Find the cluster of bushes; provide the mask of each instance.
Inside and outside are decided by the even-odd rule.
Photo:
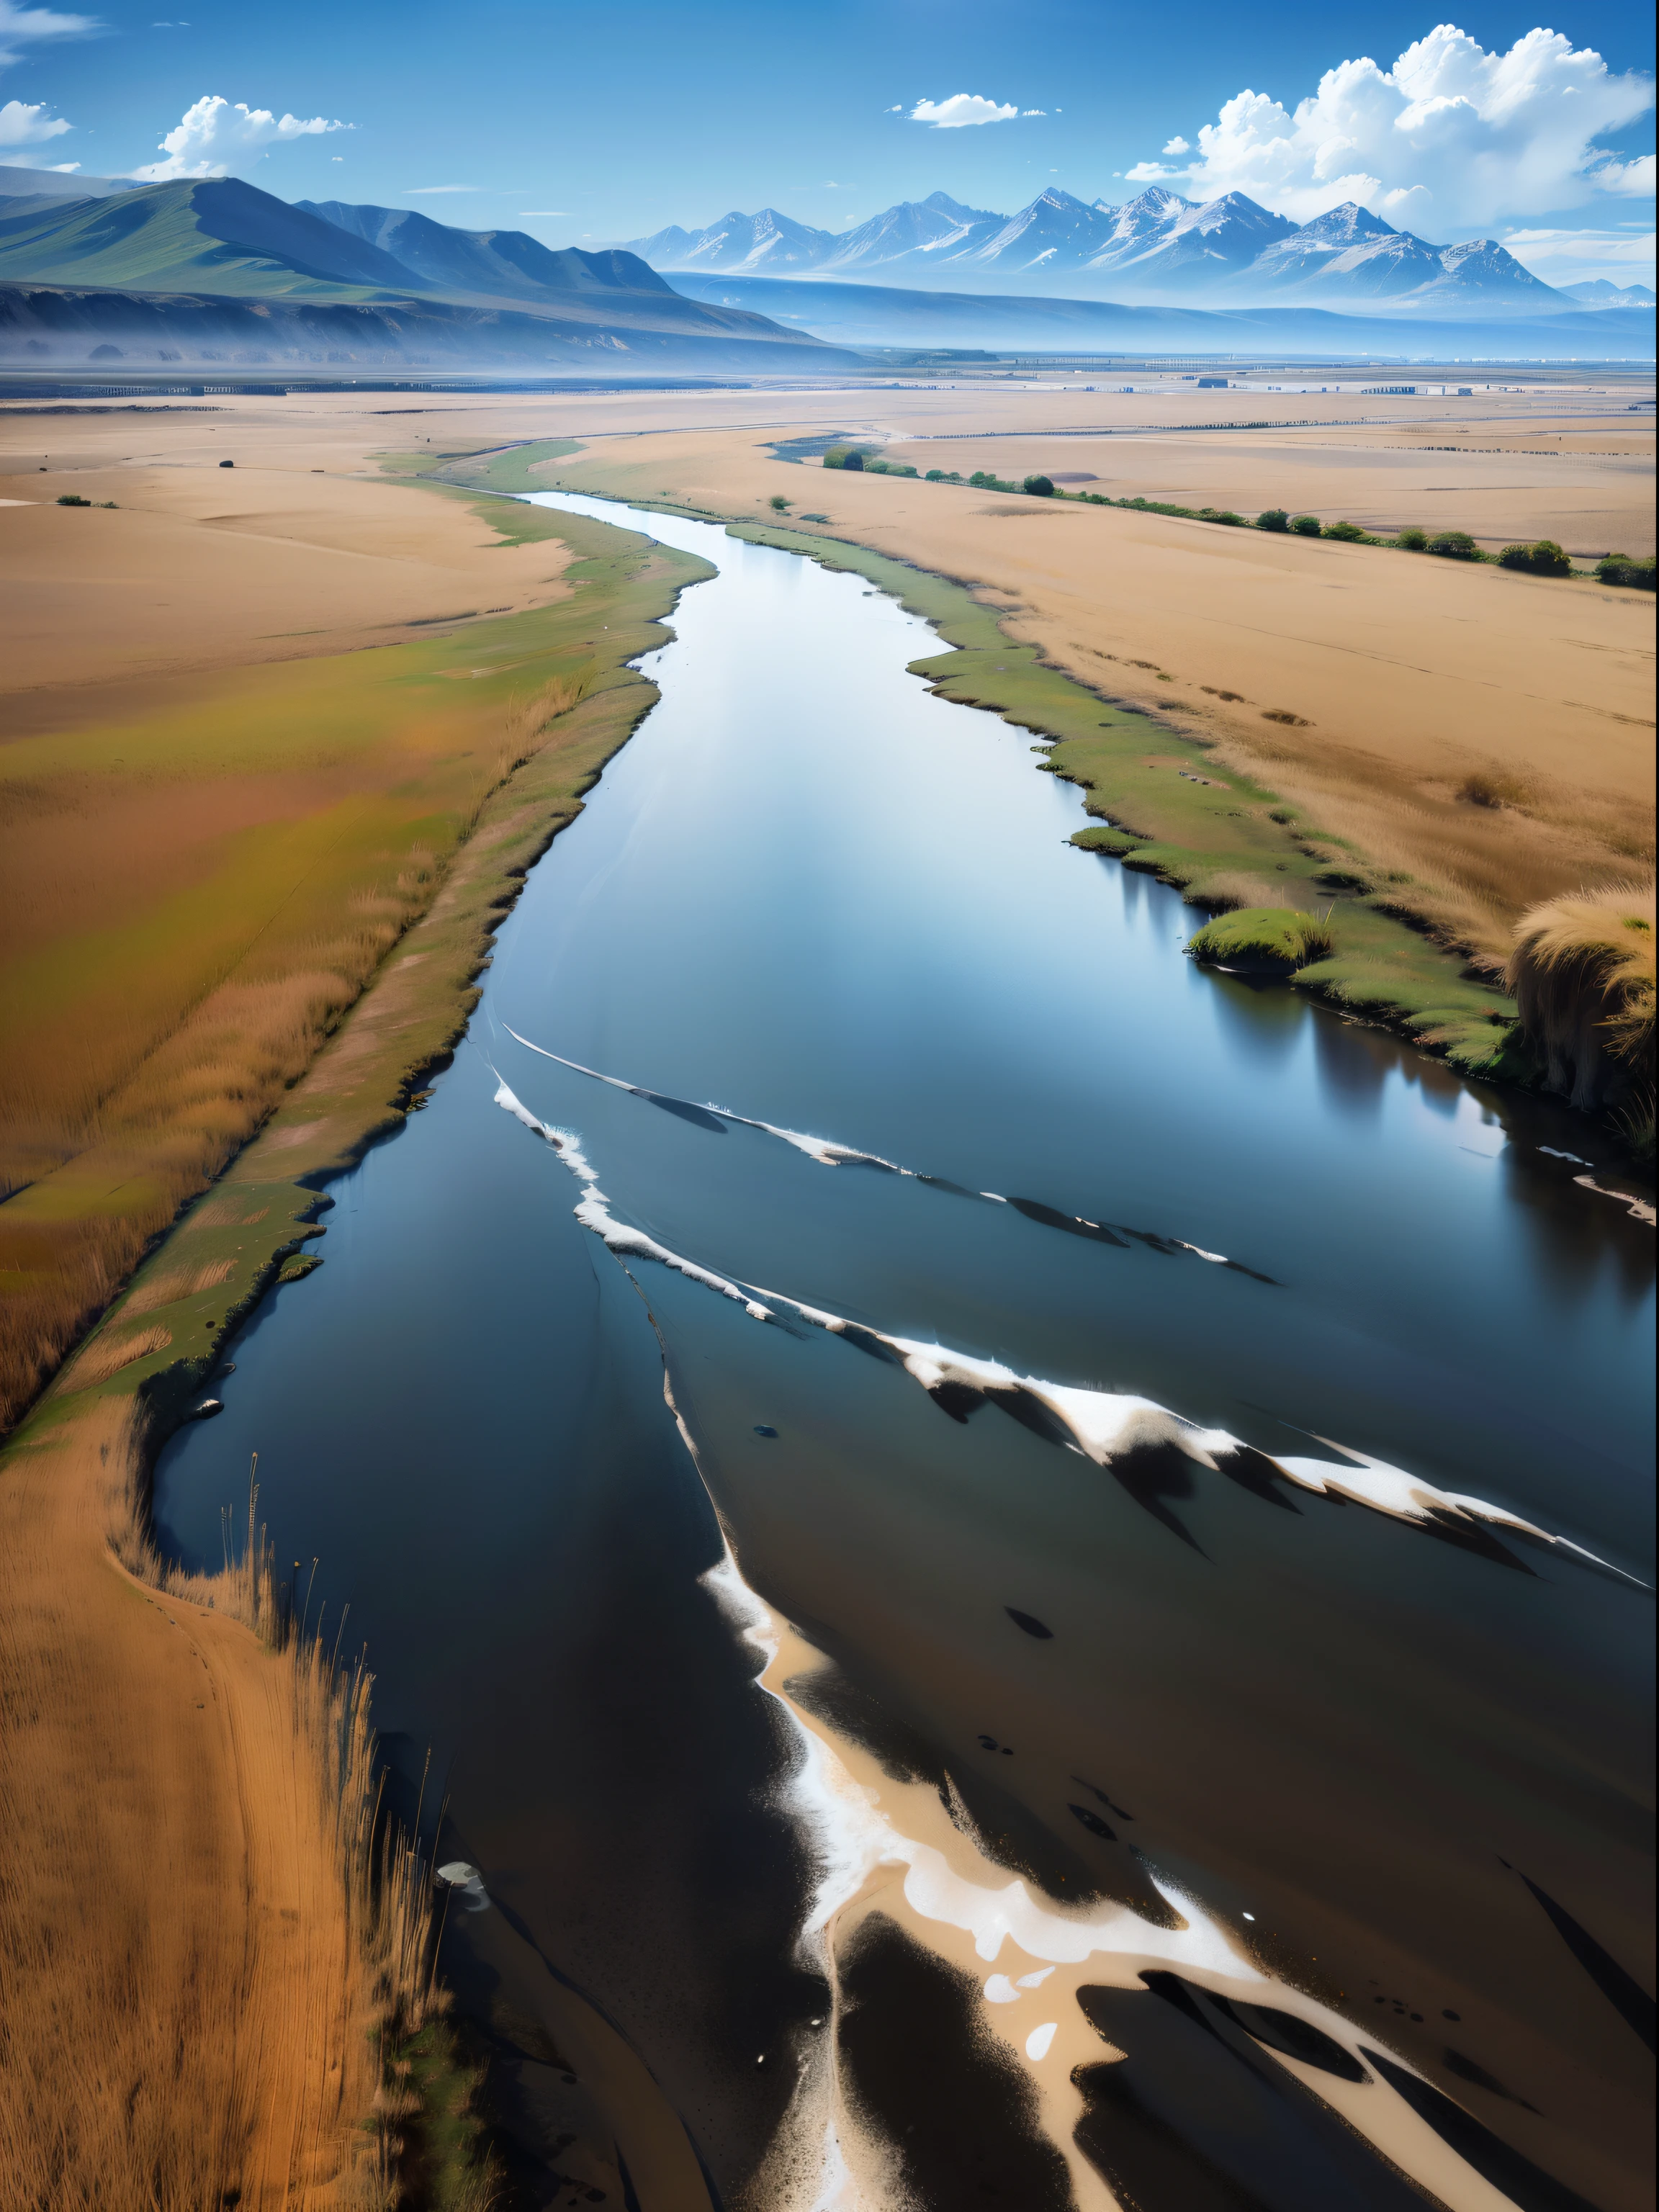
[[[822,465],[828,469],[915,478],[919,473],[914,465],[888,461],[870,449],[848,447],[832,447],[823,453]]]
[[[1498,557],[1499,565],[1508,568],[1547,576],[1570,575],[1572,572],[1570,557],[1555,541],[1543,539],[1532,544],[1516,544],[1504,547]]]
[[[86,508],[98,506],[109,510],[114,509],[117,503],[112,501],[94,502],[79,495],[68,494],[58,495],[56,503],[61,507],[79,507]]]
[[[1599,580],[1606,584],[1626,586],[1653,592],[1656,588],[1656,562],[1654,556],[1633,557],[1620,553],[1608,553],[1598,562],[1595,572]]]
[[[1472,562],[1493,562],[1506,568],[1552,578],[1571,575],[1571,557],[1553,539],[1508,545],[1496,556],[1484,553],[1470,534],[1459,531],[1427,532],[1409,526],[1391,538],[1373,534],[1347,520],[1326,524],[1311,514],[1296,514],[1277,508],[1261,511],[1252,523],[1235,511],[1087,492],[1066,494],[1046,475],[1030,474],[1018,483],[979,470],[964,479],[969,489],[1064,499],[1238,527],[1379,546]],[[1610,552],[1597,564],[1595,574],[1603,583],[1655,590],[1656,560]],[[823,466],[912,477],[919,473],[912,465],[883,460],[865,448],[832,447],[823,456]],[[925,482],[963,484],[959,471],[927,471]]]

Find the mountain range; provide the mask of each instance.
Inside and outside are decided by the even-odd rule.
[[[711,304],[748,308],[845,347],[900,349],[911,356],[905,369],[949,373],[949,353],[977,350],[1085,356],[1207,356],[1239,362],[1460,361],[1650,358],[1654,342],[1653,310],[1616,304],[1590,313],[1574,304],[1533,317],[1437,314],[1434,319],[1342,312],[1310,305],[1225,307],[1126,302],[1026,292],[970,293],[800,276],[681,273],[674,280],[681,289]],[[1112,374],[1103,359],[1089,377]]]
[[[1068,292],[1131,302],[1248,305],[1281,301],[1439,317],[1443,314],[1575,312],[1579,299],[1547,285],[1491,238],[1440,246],[1393,227],[1352,201],[1297,226],[1237,191],[1200,204],[1156,185],[1121,206],[1084,200],[1051,186],[1012,217],[963,206],[943,192],[895,207],[844,234],[813,229],[768,208],[751,216],[732,212],[698,233],[672,227],[630,243],[626,249],[664,272],[805,276],[978,289],[1017,286],[1024,292]]]
[[[805,332],[787,331],[761,314],[686,298],[638,258],[618,249],[551,251],[523,232],[462,232],[410,212],[334,203],[289,204],[234,177],[135,185],[45,174],[56,185],[96,184],[97,191],[55,191],[39,172],[0,170],[0,362],[146,361],[231,358],[313,362],[356,360],[593,366],[595,356],[611,370],[792,373],[852,363]]]

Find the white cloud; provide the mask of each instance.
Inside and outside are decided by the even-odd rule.
[[[22,50],[27,45],[94,35],[104,28],[97,18],[15,4],[15,0],[0,0],[0,67],[19,59]]]
[[[1002,105],[979,96],[959,93],[937,103],[921,99],[910,112],[910,118],[941,130],[1015,119],[1019,111],[1015,105]]]
[[[1176,136],[1166,143],[1162,150],[1164,156],[1177,156],[1186,155],[1191,151],[1190,143],[1183,137]]]
[[[1605,190],[1630,194],[1652,189],[1652,169],[1610,156],[1595,142],[1644,113],[1654,99],[1651,81],[1634,72],[1615,75],[1594,49],[1575,49],[1561,33],[1534,27],[1504,52],[1487,52],[1461,29],[1443,22],[1404,52],[1387,71],[1369,58],[1343,61],[1291,112],[1267,95],[1243,89],[1199,131],[1198,154],[1183,173],[1145,161],[1126,173],[1131,183],[1181,180],[1189,195],[1203,200],[1236,189],[1300,222],[1348,198],[1357,199],[1395,224],[1443,240],[1510,218],[1581,205]]]
[[[405,188],[405,196],[427,196],[474,193],[483,189],[470,185],[449,184],[429,187]]]
[[[1024,118],[1040,118],[1044,116],[1047,112],[1036,108],[1029,108],[1021,112]]]
[[[573,211],[562,210],[530,210],[520,212],[518,220],[528,220],[573,219]]]
[[[1659,157],[1650,154],[1627,161],[1608,161],[1594,173],[1595,184],[1603,190],[1630,197],[1653,197],[1659,184]]]
[[[50,115],[46,104],[27,104],[11,99],[0,106],[0,146],[21,146],[42,143],[69,131],[72,126],[64,118]]]
[[[262,157],[270,145],[302,137],[321,135],[355,127],[319,116],[303,120],[286,112],[279,119],[270,111],[250,109],[245,103],[231,104],[220,96],[204,96],[188,109],[178,126],[161,140],[160,149],[166,159],[136,168],[131,173],[143,182],[222,176],[234,160]]]
[[[1501,242],[1527,268],[1549,283],[1559,286],[1603,276],[1620,286],[1635,283],[1655,283],[1655,235],[1652,230],[1588,229],[1543,227],[1518,228],[1504,233]]]

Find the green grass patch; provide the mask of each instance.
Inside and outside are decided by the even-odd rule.
[[[1288,975],[1315,960],[1328,957],[1335,948],[1329,927],[1314,915],[1287,907],[1243,908],[1217,917],[1195,933],[1185,949],[1192,957],[1205,963],[1256,972]]]

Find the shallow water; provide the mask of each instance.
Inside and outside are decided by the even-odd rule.
[[[379,1672],[375,1712],[408,1778],[431,1743],[452,1829],[525,1947],[593,1999],[646,2063],[696,2149],[713,2200],[811,2203],[844,2155],[888,2142],[887,2200],[955,2205],[963,2158],[1017,2202],[1106,2202],[1101,2176],[1146,2206],[1419,2201],[1359,2144],[1369,2132],[1451,2204],[1643,2202],[1644,2054],[1618,1972],[1646,1974],[1653,1233],[1575,1182],[1598,1142],[1563,1111],[1466,1084],[1378,1033],[1183,960],[1195,915],[1167,890],[1066,844],[1083,810],[1007,724],[933,697],[904,667],[938,640],[862,580],[674,517],[643,526],[716,564],[649,664],[663,699],[526,885],[463,1050],[405,1132],[332,1187],[324,1269],[268,1302],[237,1345],[222,1419],[181,1432],[158,1471],[158,1520],[182,1554],[210,1561],[254,1448],[273,1533]],[[1046,1984],[1003,2013],[966,1984],[949,1914],[866,1921],[832,2012],[825,1954],[798,1943],[838,1816],[789,1789],[804,1716],[847,1760],[953,1807],[951,1844],[1076,1917],[1127,1907],[1148,1930],[1183,1915],[1357,2051],[1372,2103],[1336,2123],[1318,2063],[1297,2075],[1158,1970]],[[705,1575],[723,1556],[719,1510],[746,1585],[826,1659],[792,1709],[753,1685],[757,1658]],[[453,1970],[505,2039],[537,2000],[518,1966],[457,1923]],[[572,1210],[593,1186],[636,1248],[613,1255]],[[507,2067],[526,2145],[558,2091]],[[853,2094],[838,2106],[811,2052],[829,2018]],[[1418,2150],[1365,2114],[1429,2110]],[[641,1252],[641,1237],[736,1287],[735,1298]],[[1057,2055],[1021,2058],[1026,2028],[1059,2021]],[[792,1133],[874,1156],[828,1165]],[[576,1140],[585,1184],[533,1123]],[[664,1358],[697,1464],[663,1399]]]

